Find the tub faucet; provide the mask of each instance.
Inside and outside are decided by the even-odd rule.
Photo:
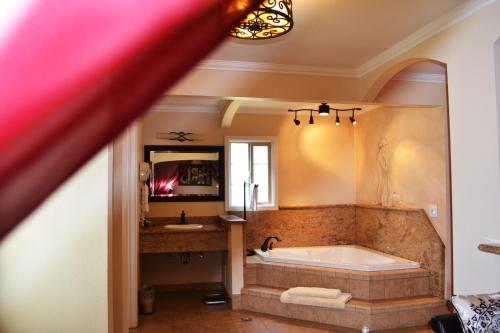
[[[270,236],[272,237],[267,237],[264,241],[260,248],[262,252],[265,252],[269,250],[272,250],[272,245],[271,241],[274,239],[279,242],[281,242],[281,238],[280,240],[277,236]]]
[[[185,210],[183,210],[180,216],[180,221],[176,224],[186,224],[186,215],[184,211]]]

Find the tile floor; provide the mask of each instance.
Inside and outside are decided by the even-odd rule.
[[[345,333],[358,331],[301,321],[282,318],[245,311],[232,311],[229,305],[217,305],[207,306],[201,303],[202,295],[210,293],[206,291],[184,291],[180,292],[170,292],[156,293],[156,312],[149,315],[141,315],[139,319],[139,329],[135,332],[144,333],[269,333]],[[432,333],[432,330],[425,328],[410,329],[383,331],[389,333],[407,332],[412,333]],[[245,317],[250,317],[253,321],[241,321]]]

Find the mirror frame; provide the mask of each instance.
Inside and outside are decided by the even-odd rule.
[[[169,197],[154,197],[149,194],[148,201],[151,202],[195,202],[218,201],[225,201],[225,169],[224,146],[190,146],[168,145],[144,145],[144,161],[151,165],[150,152],[155,151],[161,151],[168,152],[166,151],[179,152],[215,152],[219,153],[218,163],[219,163],[218,169],[220,177],[219,184],[219,194],[216,196],[205,196],[201,197],[197,196]],[[149,177],[146,183],[149,183]]]

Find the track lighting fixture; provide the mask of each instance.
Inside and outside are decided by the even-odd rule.
[[[332,108],[326,103],[321,103],[317,109],[298,109],[294,110],[290,109],[287,111],[295,113],[294,123],[298,126],[300,124],[300,120],[297,119],[297,113],[302,111],[306,111],[310,112],[309,124],[314,124],[313,112],[318,112],[318,115],[323,116],[328,116],[331,110],[336,112],[336,119],[335,123],[338,127],[340,124],[339,112],[352,112],[352,114],[349,118],[352,124],[352,125],[356,125],[357,122],[355,118],[355,111],[361,111],[361,108],[352,108],[344,109]]]
[[[300,120],[297,119],[297,112],[295,112],[295,116],[294,121],[295,125],[298,125],[296,126],[300,125]],[[288,111],[292,111],[294,110],[290,110]]]
[[[352,115],[353,116],[349,117],[350,122],[351,120],[352,125],[356,125],[357,124],[356,120],[354,116],[354,108],[352,111]]]

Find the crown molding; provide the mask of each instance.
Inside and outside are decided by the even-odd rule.
[[[257,62],[209,59],[200,63],[196,68],[206,70],[218,70],[261,73],[269,73],[320,76],[358,78],[363,76],[419,44],[429,38],[474,14],[483,8],[495,2],[497,0],[473,0],[461,5],[444,14],[376,56],[372,58],[357,68],[337,68],[321,66],[313,66],[291,65]]]
[[[287,116],[291,114],[285,109],[283,109],[271,108],[272,109],[266,108],[256,108],[252,109],[243,107],[239,110],[238,109],[238,114],[256,114],[260,115],[281,116]]]
[[[414,82],[425,83],[446,84],[446,74],[419,73],[413,72],[404,72],[396,75],[392,80],[401,81]]]
[[[436,19],[392,46],[385,51],[374,57],[362,65],[357,70],[359,76],[363,76],[368,73],[414,47],[444,30],[474,14],[483,8],[495,2],[497,0],[473,0],[466,3],[455,8]]]
[[[204,61],[196,67],[199,69],[212,70],[220,70],[246,72],[269,73],[285,74],[304,75],[322,76],[343,77],[357,77],[357,73],[355,69],[343,68],[337,68],[317,66],[311,66],[289,65],[269,63],[255,62],[224,60],[214,60],[210,59]]]
[[[172,104],[158,104],[154,106],[148,111],[153,112],[162,112],[177,113],[175,112],[182,113],[219,113],[218,107],[214,106],[194,105]]]

